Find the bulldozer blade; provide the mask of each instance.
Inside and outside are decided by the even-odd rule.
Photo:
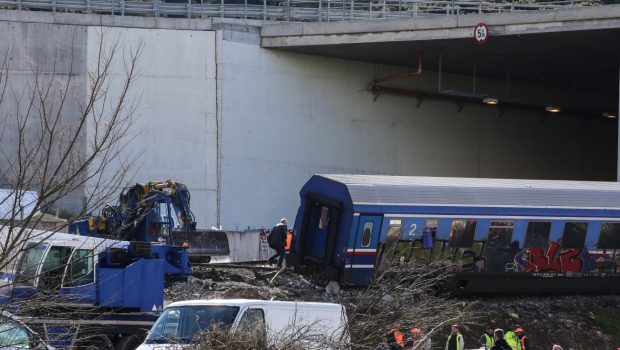
[[[171,231],[170,236],[173,245],[182,246],[187,242],[190,260],[196,262],[209,262],[211,256],[220,256],[229,255],[230,251],[229,243],[227,237],[226,232],[217,230],[197,230],[195,231]]]

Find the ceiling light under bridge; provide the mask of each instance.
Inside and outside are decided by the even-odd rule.
[[[558,106],[552,105],[548,105],[550,106],[546,106],[545,109],[546,112],[555,113],[559,113],[561,110],[562,109]]]
[[[499,102],[497,98],[491,97],[486,97],[481,101],[484,103],[490,105],[497,105]]]

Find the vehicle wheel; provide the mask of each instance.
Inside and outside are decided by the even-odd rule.
[[[105,350],[115,350],[112,342],[107,336],[103,335],[82,335],[77,342],[76,349],[83,350],[94,350],[98,349]]]
[[[116,342],[115,350],[134,350],[143,342],[144,338],[137,335],[133,334],[131,335],[126,335],[124,336]]]

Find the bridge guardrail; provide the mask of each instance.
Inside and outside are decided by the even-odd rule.
[[[23,10],[39,10],[59,12],[94,13],[127,16],[181,17],[188,18],[204,18],[213,17],[246,19],[276,22],[325,22],[349,20],[374,20],[428,16],[462,15],[472,13],[494,13],[539,10],[599,5],[591,0],[564,0],[529,2],[515,1],[440,0],[186,0],[147,0],[143,1],[137,0],[0,0],[0,8]]]

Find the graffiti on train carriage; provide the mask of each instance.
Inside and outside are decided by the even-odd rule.
[[[605,293],[620,292],[620,184],[569,181],[446,178],[371,176],[361,175],[314,175],[300,191],[301,202],[295,222],[296,244],[290,260],[303,268],[304,273],[348,285],[365,285],[392,264],[421,266],[428,263],[445,262],[446,270],[454,275],[460,292],[553,293]]]

